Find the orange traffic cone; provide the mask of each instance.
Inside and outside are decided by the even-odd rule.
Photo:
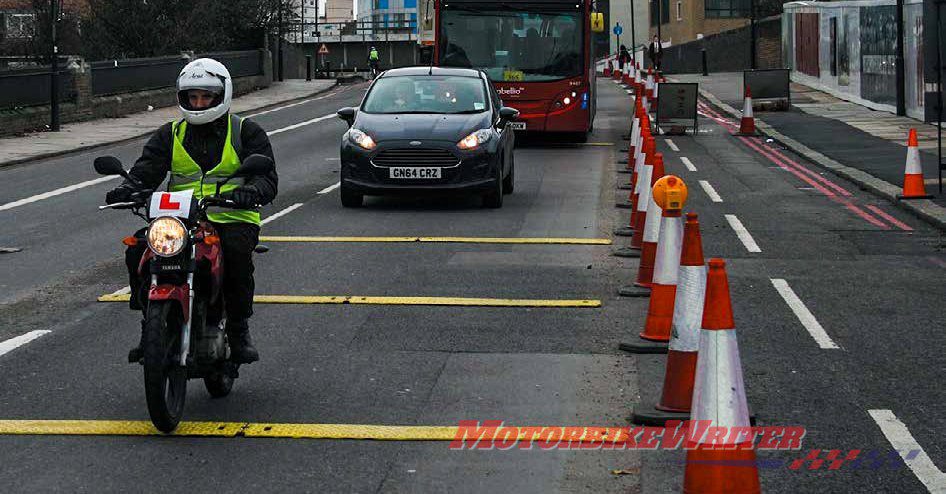
[[[756,134],[753,112],[750,87],[746,85],[744,96],[744,104],[743,113],[740,124],[740,129],[737,135],[751,136]]]
[[[609,59],[608,58],[606,67],[604,68],[603,75],[605,77],[611,77],[612,72],[613,68],[613,64],[611,59]]]
[[[659,231],[651,290],[650,302],[644,329],[640,334],[641,338],[649,341],[666,342],[670,341],[678,272],[680,265],[684,227],[682,216],[682,209],[685,203],[687,192],[686,186],[682,179],[673,175],[666,175],[655,183],[653,190],[653,201],[661,211]]]
[[[635,66],[635,76],[634,89],[636,98],[641,98],[643,94],[642,89],[642,85],[643,77],[641,69],[638,62]]]
[[[728,431],[724,437],[706,434],[706,429],[702,436],[688,438],[684,482],[684,493],[703,494],[741,493],[753,494],[761,491],[748,410],[725,264],[722,259],[710,259],[708,274],[691,414],[692,421],[710,421],[710,428],[721,427]]]
[[[634,207],[632,211],[632,219],[635,232],[644,232],[648,201],[650,194],[650,189],[656,181],[654,177],[655,155],[656,142],[647,130],[644,147],[641,158],[641,166],[637,178],[631,201]],[[631,247],[640,250],[643,244],[643,235],[636,235],[632,238]]]
[[[653,169],[653,158],[655,147],[655,143],[644,128],[642,132],[643,143],[637,147],[637,156],[635,160],[635,167],[631,182],[632,190],[630,194],[631,212],[628,226],[615,230],[615,234],[626,236],[632,236],[629,246],[615,250],[612,254],[618,257],[639,258],[641,254],[642,235],[634,233],[643,231],[643,220],[647,209],[640,200],[642,187],[651,183],[650,175]],[[620,290],[635,292],[640,291],[635,287],[625,287]],[[646,113],[642,118],[642,129],[646,124],[647,118]],[[629,296],[641,296],[636,293]],[[639,211],[642,207],[645,211]]]
[[[671,337],[668,349],[664,382],[661,397],[657,405],[651,406],[636,406],[632,415],[632,422],[636,424],[663,426],[669,420],[677,420],[684,421],[690,419],[690,413],[699,345],[706,281],[706,269],[704,264],[699,224],[696,213],[687,213],[683,236],[683,243],[674,304]]]
[[[903,186],[903,194],[896,197],[899,199],[928,199],[933,196],[926,194],[922,168],[919,153],[916,129],[910,129],[908,140],[908,145]]]
[[[643,228],[638,231],[641,235],[635,235],[635,239],[642,236],[641,255],[637,276],[634,286],[638,289],[626,290],[622,293],[626,296],[649,296],[651,291],[660,229],[661,209],[654,200],[652,187],[646,187],[646,183],[642,183],[640,200],[647,205]],[[661,153],[655,153],[651,181],[651,185],[664,176],[664,170],[663,157]]]
[[[616,68],[612,70],[612,79],[615,80],[619,81],[621,80],[622,72],[620,69]]]

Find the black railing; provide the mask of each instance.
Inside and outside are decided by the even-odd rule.
[[[51,77],[50,66],[32,68],[0,71],[0,111],[39,105],[49,104],[51,95],[50,84]],[[72,73],[64,70],[60,70],[60,102],[74,102],[76,93]]]

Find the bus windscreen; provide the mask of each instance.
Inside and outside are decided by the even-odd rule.
[[[474,9],[453,4],[441,12],[440,65],[483,69],[493,81],[521,82],[558,80],[582,75],[582,15],[578,10],[560,11],[515,9],[506,5],[487,6],[482,4]]]

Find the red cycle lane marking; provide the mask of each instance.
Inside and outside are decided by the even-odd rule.
[[[892,224],[903,230],[908,231],[913,231],[914,229],[908,225],[900,221],[894,217],[880,209],[880,208],[874,205],[867,205],[866,207],[886,220]]]
[[[790,159],[776,150],[767,148],[753,141],[749,136],[737,136],[745,144],[783,169],[790,172],[835,202],[843,205],[847,209],[868,222],[882,229],[889,230],[890,226],[845,198],[838,197],[834,192],[829,190],[824,186],[830,187],[845,196],[851,196],[850,192],[826,178]],[[703,113],[709,118],[732,128],[737,127],[706,105],[701,103]],[[910,227],[881,211],[871,209],[885,219],[902,229]],[[822,182],[825,186],[814,181]]]

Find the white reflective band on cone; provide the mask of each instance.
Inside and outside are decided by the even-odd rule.
[[[654,84],[653,95],[656,100],[658,98],[659,88],[660,83],[658,82],[657,82]]]
[[[657,243],[659,239],[660,227],[661,224],[662,210],[652,198],[652,193],[648,193],[647,202],[648,205],[646,214],[644,232],[643,242]],[[650,189],[650,186],[645,189]],[[643,201],[643,195],[641,199]]]
[[[637,127],[633,137],[634,137],[635,155],[635,160],[640,152],[640,149],[642,141],[642,134],[641,123],[640,119],[636,119]]]
[[[638,184],[639,186],[636,191],[639,195],[637,209],[638,213],[643,213],[647,211],[647,205],[651,195],[651,189],[650,184],[653,171],[653,166],[644,164],[642,167],[638,177]]]
[[[636,114],[632,117],[632,127],[630,135],[630,144],[632,147],[635,146],[636,139],[635,135],[639,129],[639,121]]]
[[[661,216],[660,221],[658,247],[655,258],[653,278],[653,283],[663,285],[677,285],[678,270],[682,251],[682,243],[684,227],[682,217],[671,217]]]
[[[707,267],[703,266],[680,266],[676,291],[672,324],[672,336],[669,346],[670,351],[687,352],[698,352],[700,344],[700,334],[705,296]]]
[[[710,427],[750,427],[741,364],[735,330],[701,330],[699,353],[692,405],[691,421],[711,421]],[[738,444],[746,441],[727,434],[723,444]],[[711,442],[705,435],[695,441],[700,443]]]
[[[639,193],[640,175],[642,172],[644,165],[645,154],[643,151],[643,138],[640,138],[635,148],[635,170],[638,174],[638,180],[636,184],[635,183],[634,193]]]
[[[746,97],[744,101],[743,117],[753,117],[752,108],[751,97]]]
[[[922,174],[922,170],[919,157],[919,152],[918,148],[910,146],[908,147],[905,171],[905,174]]]

